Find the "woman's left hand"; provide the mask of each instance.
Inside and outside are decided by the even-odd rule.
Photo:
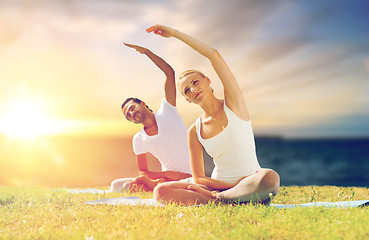
[[[154,32],[154,33],[163,37],[164,37],[168,38],[173,36],[175,31],[175,29],[162,25],[156,25],[152,26],[147,29],[146,28],[146,32],[151,33],[149,32]]]
[[[212,198],[216,199],[220,196],[219,195],[220,192],[216,190],[211,192],[212,196]]]
[[[192,186],[192,184],[188,186],[187,189],[190,190],[194,191],[203,195],[210,198],[217,198],[218,192],[219,191],[210,191],[198,185],[193,184]]]

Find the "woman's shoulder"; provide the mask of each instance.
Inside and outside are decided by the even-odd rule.
[[[201,144],[200,140],[201,140],[198,135],[199,133],[199,131],[196,125],[196,122],[200,121],[199,120],[199,119],[191,125],[188,129],[188,140],[190,145],[192,145],[194,143],[199,143]]]
[[[201,125],[200,118],[200,116],[188,129],[188,134],[189,138],[191,136],[196,136],[197,138],[197,130],[199,126],[198,127],[199,121]]]
[[[195,122],[191,124],[191,125],[188,129],[189,134],[191,132],[196,132],[196,123],[198,120],[195,121]]]

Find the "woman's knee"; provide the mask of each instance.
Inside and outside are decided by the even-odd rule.
[[[270,192],[274,194],[277,194],[280,184],[280,179],[279,174],[275,171],[271,169],[265,169],[262,176],[260,184],[265,188],[270,189]]]
[[[160,183],[155,187],[153,191],[154,199],[158,201],[159,201],[167,196],[171,189],[170,183],[168,182],[163,182],[165,183]]]

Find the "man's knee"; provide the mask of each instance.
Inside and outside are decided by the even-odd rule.
[[[122,185],[123,185],[118,179],[113,181],[112,181],[110,189],[113,192],[122,192],[122,187],[123,189]]]
[[[117,179],[113,181],[112,181],[110,189],[113,192],[118,192],[129,191],[130,187],[131,186],[134,179],[135,178],[124,178],[120,179]]]

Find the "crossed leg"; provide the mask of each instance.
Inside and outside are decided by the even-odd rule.
[[[114,180],[111,184],[111,188],[110,188],[112,192],[122,192],[127,191],[131,192],[148,191],[153,191],[153,190],[157,184],[164,182],[166,180],[162,178],[158,179],[151,179],[144,175],[141,175],[135,178],[123,178]]]
[[[274,195],[278,193],[280,182],[279,175],[274,171],[270,169],[259,169],[257,172],[242,179],[237,185],[218,194],[218,199],[224,202],[268,202],[270,192]],[[172,182],[162,183],[155,187],[154,192],[154,197],[157,201],[161,201],[167,203],[171,202],[183,205],[187,205],[206,204],[212,199],[211,194],[212,196],[211,190],[202,185],[176,181],[178,182]]]
[[[195,185],[206,191],[206,187],[198,184],[184,182],[176,181],[171,182],[167,182],[157,185],[154,189],[154,198],[158,201],[166,203],[175,203],[181,205],[189,205],[204,204],[208,203],[211,199],[211,197],[203,195],[197,191],[191,190],[188,188]]]
[[[228,202],[266,202],[270,201],[269,193],[276,195],[278,192],[280,184],[280,179],[278,173],[270,169],[266,169],[262,168],[253,174],[249,176],[242,179],[237,185],[232,188],[221,192],[218,196],[222,202]]]

